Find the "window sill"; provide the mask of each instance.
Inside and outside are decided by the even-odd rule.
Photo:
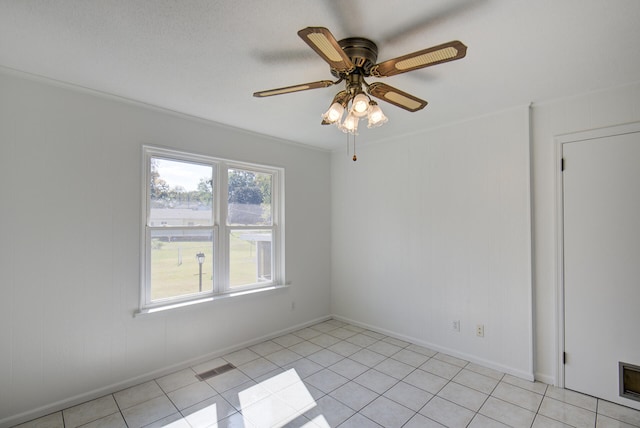
[[[227,293],[189,301],[142,309],[134,312],[133,316],[136,317],[143,316],[190,307],[196,305],[217,301],[237,298],[248,295],[259,293],[267,292],[289,288],[289,285],[275,285],[266,287],[240,291]]]

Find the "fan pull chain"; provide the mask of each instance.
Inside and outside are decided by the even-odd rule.
[[[346,149],[348,155],[350,151],[349,142],[349,133],[346,133]]]
[[[352,159],[354,162],[357,161],[356,150],[356,137],[354,133],[353,135],[353,155]],[[346,133],[347,151],[348,154],[350,150],[349,140],[349,137],[350,133]]]
[[[353,140],[353,157],[352,159],[354,162],[357,161],[356,150],[356,136],[354,133]]]

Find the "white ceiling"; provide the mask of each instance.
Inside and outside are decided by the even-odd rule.
[[[451,40],[460,40],[469,47],[464,59],[384,79],[385,83],[429,101],[427,108],[412,114],[387,103],[380,103],[390,122],[378,129],[362,129],[357,141],[367,143],[438,126],[508,108],[640,81],[640,0],[629,0],[269,0],[0,0],[0,65],[263,134],[329,149],[344,146],[345,136],[333,126],[320,126],[320,116],[343,85],[260,99],[252,97],[252,92],[318,80],[333,80],[328,65],[297,36],[297,31],[308,26],[327,26],[337,39],[362,35],[379,44],[379,62]]]

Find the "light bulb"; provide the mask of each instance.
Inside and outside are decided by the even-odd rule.
[[[361,117],[366,114],[369,107],[369,98],[363,93],[359,93],[353,98],[352,107],[352,111],[356,116]]]
[[[388,121],[388,118],[384,114],[381,109],[375,101],[371,101],[368,114],[368,123],[367,127],[370,128],[377,127],[382,125]]]
[[[332,124],[338,122],[342,117],[344,111],[344,107],[338,102],[334,102],[327,111],[322,115],[322,119],[327,122]]]

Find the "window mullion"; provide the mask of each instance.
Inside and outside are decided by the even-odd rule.
[[[219,208],[218,216],[219,222],[220,232],[218,236],[218,244],[219,250],[218,254],[219,272],[219,276],[218,293],[224,293],[228,291],[229,279],[229,242],[227,221],[228,207],[228,174],[227,172],[228,166],[224,161],[219,166],[219,190],[218,194]]]

